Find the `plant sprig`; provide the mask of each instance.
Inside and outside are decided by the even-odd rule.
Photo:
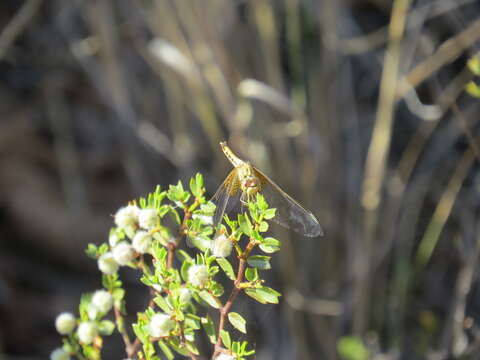
[[[279,293],[265,285],[260,272],[271,268],[269,255],[253,254],[256,249],[266,254],[274,253],[281,248],[280,241],[263,235],[269,228],[268,221],[275,216],[275,209],[271,209],[261,194],[247,204],[246,211],[237,215],[236,221],[225,216],[224,223],[214,230],[212,222],[215,205],[205,199],[204,177],[198,174],[190,180],[188,191],[180,181],[163,192],[159,186],[151,193],[118,210],[114,218],[116,226],[111,229],[108,242],[100,245],[89,244],[86,254],[96,260],[102,274],[102,289],[92,294],[86,294],[81,298],[78,319],[69,313],[60,314],[56,322],[57,330],[64,336],[64,347],[53,352],[52,359],[57,360],[71,358],[96,360],[101,358],[104,337],[112,334],[115,329],[122,337],[128,359],[159,360],[159,351],[168,359],[175,359],[175,353],[193,359],[200,359],[201,355],[196,343],[196,336],[199,331],[204,331],[213,346],[211,358],[223,360],[243,359],[254,354],[254,350],[248,348],[248,342],[233,341],[233,331],[246,332],[246,321],[241,314],[232,311],[235,300],[242,292],[261,303],[278,303]],[[126,324],[125,292],[118,273],[121,267],[128,267],[141,273],[140,281],[150,289],[150,299],[147,308],[138,314],[134,324]],[[232,283],[232,287],[227,296],[223,286],[215,277],[221,270]],[[219,316],[217,326],[208,313],[209,308],[217,309]],[[191,248],[182,247],[184,238]],[[234,329],[227,331],[227,320]],[[236,267],[230,262],[236,256]]]

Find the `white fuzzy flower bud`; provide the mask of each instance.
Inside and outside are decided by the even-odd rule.
[[[105,253],[99,257],[98,262],[98,267],[101,272],[105,274],[110,275],[118,271],[119,266],[111,252],[107,252]]]
[[[114,247],[119,243],[120,239],[117,235],[116,233],[112,232],[109,237],[109,243],[110,247]]]
[[[149,230],[153,229],[157,226],[158,218],[157,211],[154,209],[141,209],[139,213],[138,218],[139,222],[139,226],[144,229]]]
[[[223,234],[221,234],[215,238],[214,242],[212,246],[212,254],[216,257],[228,257],[231,253],[233,244],[231,240]]]
[[[118,264],[121,265],[126,265],[133,260],[133,259],[135,255],[134,251],[131,245],[125,242],[123,242],[118,244],[112,249],[113,257]]]
[[[76,324],[76,320],[72,313],[66,312],[65,312],[58,315],[55,321],[55,325],[56,329],[61,335],[65,335],[71,333],[74,329]]]
[[[150,234],[144,231],[138,231],[134,237],[132,241],[132,245],[135,250],[139,253],[143,254],[148,252],[150,249],[152,241],[152,238]]]
[[[101,312],[103,313],[107,313],[112,308],[114,300],[113,297],[108,291],[104,290],[97,290],[92,297],[91,304],[95,307]]]
[[[180,303],[185,304],[190,302],[191,298],[191,293],[189,289],[185,288],[181,288],[179,291],[179,297]]]
[[[158,314],[153,315],[150,321],[149,328],[151,336],[156,337],[160,337],[167,336],[174,326],[175,322],[171,319],[169,315],[161,313],[156,313]]]
[[[118,227],[123,229],[136,226],[138,222],[138,214],[140,210],[137,206],[129,205],[130,206],[123,207],[118,210],[115,215],[114,218],[115,223]]]
[[[206,266],[204,265],[192,265],[188,270],[188,278],[190,282],[193,286],[199,287],[203,287],[206,283],[208,279],[208,270]]]
[[[88,318],[91,320],[95,320],[97,317],[99,313],[99,309],[91,304],[88,307],[87,312]]]
[[[224,353],[222,353],[216,357],[215,356],[215,360],[235,360],[235,357],[231,355]]]
[[[82,322],[79,326],[77,330],[77,334],[80,341],[85,344],[91,344],[98,333],[98,329],[96,324],[93,322]]]
[[[213,217],[208,215],[197,214],[193,214],[192,217],[192,219],[198,219],[205,225],[212,225],[213,223]]]
[[[50,356],[50,360],[70,360],[70,355],[61,348],[57,348],[52,352]]]

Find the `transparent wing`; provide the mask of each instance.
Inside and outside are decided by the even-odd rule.
[[[213,196],[211,201],[216,204],[216,208],[213,219],[213,225],[215,229],[223,218],[223,214],[227,214],[230,212],[240,204],[240,200],[241,194],[240,185],[237,173],[237,169],[236,168],[232,170]]]
[[[254,168],[256,175],[261,180],[261,188],[260,192],[265,198],[270,207],[277,209],[275,217],[271,220],[287,228],[289,228],[305,236],[312,237],[323,236],[323,231],[316,217],[309,211],[304,208],[286,193],[277,185],[258,169]]]

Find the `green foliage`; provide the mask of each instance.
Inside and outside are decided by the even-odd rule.
[[[468,61],[467,65],[472,74],[479,78],[480,74],[480,57],[477,53],[477,55],[473,57]],[[469,81],[465,87],[465,90],[472,96],[478,98],[480,98],[480,86],[474,81]]]
[[[113,311],[97,311],[92,303],[92,293],[82,296],[79,308],[79,322],[91,322],[97,331],[92,342],[82,342],[76,333],[64,337],[64,348],[71,356],[81,359],[101,359],[102,338],[110,335],[116,330],[126,339],[127,357],[137,356],[139,351],[144,359],[153,360],[162,358],[174,359],[177,354],[193,358],[200,353],[195,342],[202,330],[212,344],[222,345],[221,349],[239,360],[254,354],[254,350],[247,350],[248,343],[233,341],[233,334],[223,328],[219,330],[207,310],[214,309],[239,332],[246,333],[246,320],[238,313],[229,311],[228,300],[233,292],[242,292],[261,303],[277,303],[280,293],[264,285],[258,270],[271,269],[270,256],[254,253],[255,248],[269,255],[279,250],[282,244],[274,238],[261,236],[270,228],[267,221],[275,217],[275,209],[270,209],[264,197],[259,194],[248,204],[248,212],[240,214],[233,220],[225,216],[224,223],[214,228],[212,220],[216,205],[205,199],[204,179],[199,173],[190,180],[188,191],[180,181],[163,192],[159,186],[154,191],[119,210],[115,216],[115,225],[109,233],[109,243],[98,245],[90,244],[85,252],[89,257],[98,261],[102,276],[102,287],[110,294]],[[144,312],[138,313],[135,323],[128,325],[124,317],[126,313],[125,294],[118,272],[123,263],[140,273],[140,282],[149,287],[152,295],[151,302]],[[236,252],[226,257],[217,257],[212,254],[212,245],[219,234],[226,240],[232,242]],[[133,239],[138,232],[147,233],[149,249],[138,248]],[[232,283],[226,291],[216,278],[220,270]],[[165,225],[167,216],[172,217],[179,228],[173,229]],[[133,346],[134,340],[129,338],[130,326],[140,346]],[[102,266],[102,262],[114,261],[114,267]],[[182,248],[184,240],[195,249]],[[123,251],[118,251],[117,244],[123,244]]]
[[[345,336],[340,339],[337,344],[337,350],[341,357],[345,360],[367,360],[370,356],[368,349],[365,346],[360,338],[353,336]]]
[[[233,312],[231,312],[228,314],[228,318],[230,322],[235,328],[243,333],[246,333],[246,321],[240,314]]]

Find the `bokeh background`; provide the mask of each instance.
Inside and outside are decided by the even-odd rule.
[[[226,138],[233,150],[265,171],[285,190],[315,213],[326,231],[322,239],[306,239],[290,232],[276,229],[276,236],[285,243],[267,277],[270,285],[284,293],[280,306],[255,306],[251,300],[239,301],[236,309],[248,318],[257,359],[480,359],[480,299],[478,278],[480,194],[478,137],[480,100],[465,92],[466,83],[477,80],[466,65],[480,46],[480,4],[474,0],[316,0],[206,0],[68,0],[1,0],[0,5],[0,359],[44,360],[61,343],[52,323],[60,311],[76,311],[80,294],[101,287],[96,264],[84,255],[86,244],[105,242],[116,209],[135,197],[202,172],[211,196],[231,168],[217,144]],[[147,297],[135,274],[122,273],[129,292],[129,311],[132,315],[146,305]],[[114,335],[104,359],[123,359],[119,339]]]

